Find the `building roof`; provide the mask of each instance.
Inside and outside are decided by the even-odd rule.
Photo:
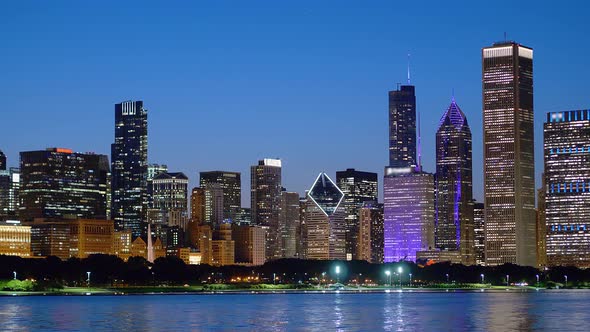
[[[181,179],[188,180],[188,178],[184,173],[180,172],[161,172],[154,177],[154,180],[159,179]]]
[[[441,118],[439,125],[439,130],[443,125],[446,126],[452,125],[458,130],[467,125],[467,119],[465,115],[460,108],[456,103],[454,97],[453,98],[450,105]]]
[[[332,215],[337,209],[344,197],[343,193],[325,173],[320,173],[316,179],[311,189],[309,190],[308,195],[323,212],[328,216]]]

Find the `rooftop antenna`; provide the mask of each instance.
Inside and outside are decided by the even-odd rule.
[[[410,53],[408,53],[407,58],[407,84],[409,85],[411,84],[410,67]]]
[[[453,87],[452,90],[452,102],[455,102],[454,89]]]

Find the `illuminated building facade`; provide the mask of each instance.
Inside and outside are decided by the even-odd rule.
[[[24,152],[20,152],[21,176],[20,201],[19,214],[22,221],[30,221],[36,218],[59,218],[69,216],[77,218],[89,218],[106,219],[107,211],[106,199],[107,195],[107,179],[109,171],[108,157],[103,155],[75,153],[68,149],[58,148],[49,148],[45,150]]]
[[[547,234],[546,211],[546,202],[545,204],[546,196],[545,175],[544,172],[541,176],[542,182],[542,186],[537,192],[537,211],[536,230],[537,252],[537,268],[543,268],[547,266],[547,257],[546,238]]]
[[[281,194],[280,219],[279,230],[281,237],[281,256],[284,258],[295,258],[296,256],[297,227],[299,223],[300,217],[299,194],[295,192],[282,191]]]
[[[492,266],[510,263],[526,266],[536,266],[534,156],[533,69],[533,50],[514,42],[502,42],[482,49],[483,116],[484,130],[483,134],[484,144],[484,177],[486,244],[486,265]]]
[[[590,110],[574,110],[572,111],[554,112],[548,113],[544,128],[545,199],[546,240],[547,265],[552,266],[576,266],[580,268],[590,268]]]
[[[403,85],[398,89],[393,91],[389,91],[389,166],[399,168],[410,167],[413,165],[417,165],[416,156],[416,105],[415,86],[409,84],[408,78],[408,85]]]
[[[19,198],[20,188],[20,169],[18,168],[11,167],[7,170],[0,170],[0,220],[7,219],[13,219],[18,217],[20,202]]]
[[[267,247],[266,251],[267,261],[282,258],[281,241],[281,233],[279,233],[281,193],[282,189],[281,182],[281,160],[277,159],[266,159],[258,161],[258,165],[251,166],[251,204],[252,224],[266,227],[267,233],[266,243]]]
[[[341,203],[344,198],[344,194],[328,176],[324,173],[320,173],[308,193],[307,207],[305,212],[306,232],[306,259],[331,260],[342,260],[346,259],[346,243],[345,232],[346,226],[345,219],[346,213]]]
[[[416,252],[434,248],[434,178],[432,174],[413,169],[409,169],[407,173],[399,173],[398,169],[387,169],[384,181],[384,262],[411,261],[416,261]],[[394,173],[388,173],[389,170]]]
[[[356,256],[358,260],[365,260],[369,262],[378,264],[383,263],[383,245],[384,241],[383,234],[383,205],[375,202],[364,202],[358,212],[359,214],[359,237]]]
[[[484,203],[479,203],[475,202],[474,205],[473,212],[474,230],[476,261],[476,265],[485,265],[485,212]]]
[[[0,223],[0,255],[27,257],[31,257],[31,227],[22,225],[18,222],[11,221],[4,223]]]
[[[465,265],[475,265],[475,249],[473,221],[472,166],[472,141],[471,132],[465,115],[453,98],[451,104],[441,118],[436,135],[435,222],[435,248],[445,251],[459,251]]]
[[[149,218],[150,223],[171,226],[178,226],[185,230],[188,222],[188,178],[183,172],[161,172],[151,180],[150,191],[152,194],[152,205],[149,210],[151,215],[156,218]]]
[[[153,206],[153,194],[152,190],[153,188],[152,184],[152,180],[159,174],[163,172],[168,172],[168,168],[167,165],[153,164],[149,164],[147,168],[147,190],[148,204],[148,208],[152,208]],[[148,210],[148,214],[150,213]]]
[[[341,191],[345,194],[342,206],[346,213],[346,250],[347,260],[355,259],[360,259],[355,255],[358,251],[360,231],[359,218],[359,210],[364,202],[370,202],[377,201],[378,197],[378,182],[376,173],[358,171],[354,169],[347,169],[346,171],[336,171],[336,182]]]
[[[239,172],[219,171],[209,171],[207,172],[200,172],[200,187],[204,188],[208,188],[212,185],[216,184],[221,188],[223,195],[223,220],[229,220],[233,221],[236,217],[241,207],[241,175]]]
[[[205,222],[205,189],[198,187],[192,189],[190,201],[191,211],[191,223],[195,223],[199,225]]]
[[[147,195],[148,151],[148,138],[147,111],[143,106],[143,101],[126,101],[115,105],[115,140],[111,147],[112,178],[111,182],[112,208],[111,213],[117,230],[131,229],[134,236],[138,236],[145,232],[144,227],[149,199]]]

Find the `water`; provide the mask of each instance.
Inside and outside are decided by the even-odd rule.
[[[0,331],[112,331],[196,331],[203,330],[230,331],[238,329],[253,331],[368,331],[507,331],[511,330],[588,331],[590,319],[590,291],[544,291],[520,293],[516,292],[496,293],[463,292],[421,293],[414,292],[366,294],[304,294],[160,295],[138,296],[66,296],[0,297]]]

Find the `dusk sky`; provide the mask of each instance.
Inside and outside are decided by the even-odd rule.
[[[411,52],[411,74],[422,119],[423,164],[426,171],[435,172],[434,148],[437,123],[450,102],[453,89],[458,104],[466,114],[473,133],[474,195],[481,202],[483,197],[481,75],[481,48],[507,37],[534,49],[534,78],[537,187],[543,167],[542,131],[545,112],[590,108],[587,58],[590,53],[588,7],[584,2],[545,6],[533,1],[455,2],[341,1],[210,1],[188,2],[116,1],[110,2],[20,1],[3,3],[0,12],[0,149],[7,154],[9,166],[18,166],[18,152],[58,146],[110,155],[114,134],[114,104],[126,100],[142,100],[149,111],[149,162],[168,164],[170,171],[183,171],[196,186],[199,171],[225,170],[242,172],[243,205],[249,207],[250,167],[262,158],[277,157],[283,159],[283,187],[303,194],[322,170],[334,178],[336,171],[349,168],[380,173],[380,188],[383,170],[388,161],[388,91],[406,81],[407,54]]]

